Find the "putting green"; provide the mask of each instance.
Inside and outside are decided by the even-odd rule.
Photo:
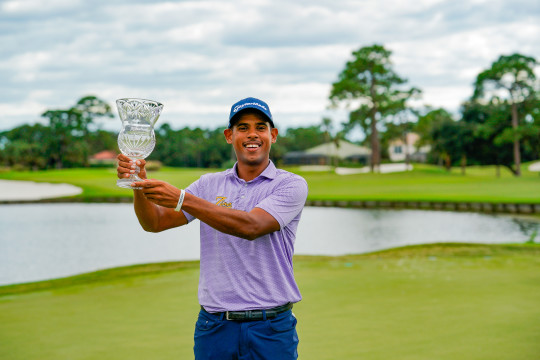
[[[299,354],[301,359],[439,359],[466,359],[537,360],[540,351],[540,246],[468,245],[449,244],[417,246],[365,255],[334,257],[295,257],[295,272],[304,300],[295,306],[300,338]],[[198,306],[196,296],[198,277],[198,263],[192,262],[131,267],[57,281],[24,286],[0,287],[0,359],[192,359],[193,332]]]

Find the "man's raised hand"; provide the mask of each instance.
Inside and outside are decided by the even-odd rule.
[[[146,163],[145,160],[136,160],[134,161],[122,154],[117,156],[118,163],[117,170],[117,175],[120,179],[124,178],[128,178],[128,177],[136,172],[138,166],[140,170],[138,176],[143,179],[146,179],[147,176],[145,166]]]

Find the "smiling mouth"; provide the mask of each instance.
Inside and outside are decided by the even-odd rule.
[[[254,150],[260,148],[261,144],[253,143],[248,143],[243,146],[247,149]]]

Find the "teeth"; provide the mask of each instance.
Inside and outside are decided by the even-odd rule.
[[[248,148],[257,148],[260,146],[253,144],[249,144],[245,146]]]

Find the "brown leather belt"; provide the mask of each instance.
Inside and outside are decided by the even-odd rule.
[[[285,312],[293,308],[293,303],[289,303],[284,305],[265,310],[231,311],[222,312],[214,313],[210,313],[213,315],[219,315],[224,314],[224,319],[234,321],[256,321],[264,319],[263,311],[266,313],[266,318],[271,319],[275,318],[279,314]],[[201,307],[202,310],[207,312],[202,305]]]

